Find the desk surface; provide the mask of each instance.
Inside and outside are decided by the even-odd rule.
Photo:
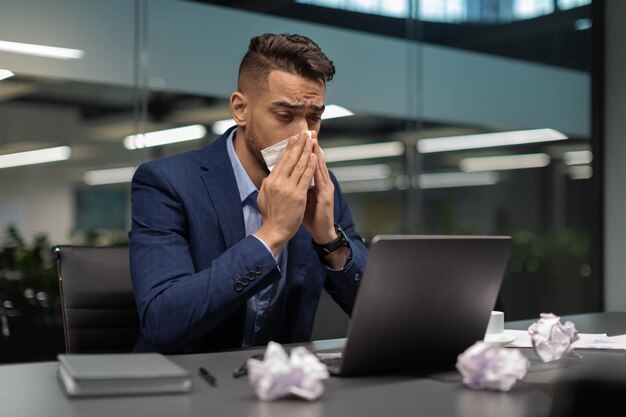
[[[192,394],[78,399],[67,399],[56,377],[58,362],[48,362],[0,366],[0,414],[14,417],[127,416],[230,416],[265,417],[380,416],[384,415],[403,416],[547,416],[550,412],[552,387],[554,380],[576,366],[580,359],[563,359],[555,363],[545,364],[539,361],[530,349],[524,349],[531,360],[531,369],[524,380],[516,384],[510,392],[474,391],[462,385],[460,375],[456,372],[417,376],[408,374],[344,378],[332,377],[325,382],[326,391],[318,401],[310,403],[293,399],[266,403],[257,400],[245,377],[234,379],[231,372],[255,350],[171,356],[173,360],[196,375]],[[574,322],[581,333],[605,332],[610,335],[626,333],[626,313],[594,313],[590,314],[562,317]],[[624,361],[624,352],[586,352],[582,360],[587,361],[599,358]],[[218,379],[218,387],[212,387],[197,375],[199,366],[207,367]],[[328,348],[341,345],[343,340],[312,342],[313,349]],[[506,328],[526,329],[532,321],[508,322]]]

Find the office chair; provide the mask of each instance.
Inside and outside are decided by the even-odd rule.
[[[119,353],[132,351],[139,329],[139,324],[129,266],[129,253],[127,247],[96,247],[62,245],[53,247],[56,255],[65,343],[67,353]]]

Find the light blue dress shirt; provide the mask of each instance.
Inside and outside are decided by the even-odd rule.
[[[261,290],[247,301],[247,307],[242,347],[265,345],[271,340],[280,341],[282,325],[284,321],[283,313],[284,295],[284,289],[286,277],[287,245],[276,259],[282,277],[276,282]],[[256,201],[258,194],[258,190],[248,175],[235,152],[233,144],[236,130],[232,131],[227,141],[227,150],[234,172],[242,205],[246,236],[254,233],[261,227],[262,217]],[[261,239],[257,237],[267,249],[271,253],[269,246]]]

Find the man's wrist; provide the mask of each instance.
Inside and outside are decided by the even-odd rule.
[[[279,234],[267,228],[262,227],[254,233],[255,237],[263,241],[269,248],[275,258],[282,250],[288,240],[283,237]]]
[[[313,236],[313,241],[315,244],[326,245],[332,242],[337,239],[339,235],[336,229],[334,224],[332,224],[330,229],[320,236],[319,232],[316,236]]]
[[[263,245],[271,256],[272,256],[277,263],[278,263],[278,256],[273,254],[271,247],[261,238],[255,234],[253,234],[251,235],[259,241],[259,242],[263,244]]]
[[[327,257],[322,258],[323,263],[328,266],[332,270],[337,271],[341,271],[346,267],[348,263],[351,258],[351,249],[348,245],[347,247],[343,247],[331,253]]]
[[[321,244],[312,239],[312,244],[314,248],[320,257],[324,258],[328,256],[333,252],[345,247],[349,247],[349,241],[343,230],[339,224],[335,224],[334,227],[337,237],[334,239],[325,243]]]

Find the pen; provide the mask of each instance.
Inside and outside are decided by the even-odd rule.
[[[239,367],[235,369],[233,373],[233,377],[236,378],[247,375],[247,358]],[[259,360],[263,359],[264,355],[265,354],[261,353],[259,354],[255,354],[250,357],[251,358],[257,359]]]
[[[217,385],[217,381],[215,377],[208,371],[203,367],[199,367],[199,373],[202,378],[206,380],[209,384],[215,387]]]

